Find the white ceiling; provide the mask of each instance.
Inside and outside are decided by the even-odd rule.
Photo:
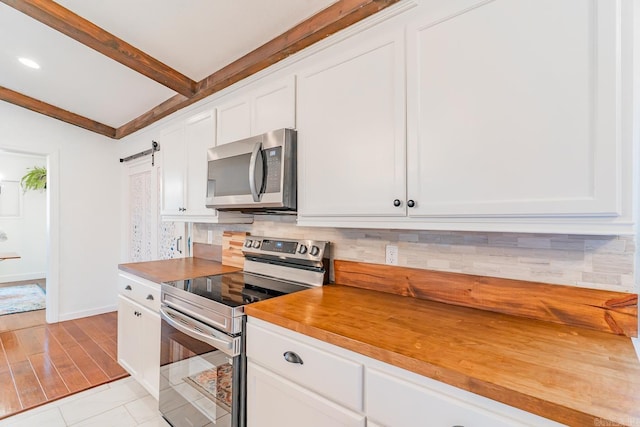
[[[198,81],[237,59],[335,2],[335,0],[134,0],[59,0],[58,3],[192,79]],[[5,87],[113,127],[118,127],[134,119],[177,93],[141,75],[0,2],[0,85]],[[36,60],[42,67],[38,70],[28,69],[17,61],[20,55]]]

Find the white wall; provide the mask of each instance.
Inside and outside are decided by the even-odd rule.
[[[34,191],[23,192],[21,189],[18,196],[22,199],[20,217],[0,217],[0,230],[7,234],[8,240],[0,243],[0,252],[15,252],[21,255],[21,259],[0,262],[0,283],[41,278],[45,277],[47,264],[46,249],[47,234],[46,229],[46,192]],[[24,155],[0,152],[0,174],[5,181],[19,181],[29,169],[35,166],[46,166],[46,158],[41,156]]]
[[[120,168],[116,151],[118,144],[113,140],[82,129],[0,101],[0,149],[46,155],[50,174],[47,193],[49,216],[48,230],[49,234],[47,277],[47,321],[51,322],[86,316],[116,309],[117,282],[117,265],[119,257],[120,203]]]

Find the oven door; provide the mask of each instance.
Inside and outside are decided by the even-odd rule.
[[[246,359],[244,355],[242,338],[230,336],[167,306],[162,306],[160,310],[162,321],[159,408],[164,418],[174,427],[201,427],[208,426],[241,427],[245,425],[245,383]]]

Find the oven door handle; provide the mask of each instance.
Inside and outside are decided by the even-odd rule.
[[[195,339],[199,340],[220,350],[231,357],[236,357],[239,353],[239,343],[240,339],[238,337],[234,338],[228,336],[196,320],[183,315],[176,311],[165,306],[160,306],[160,314],[161,318],[177,330]]]

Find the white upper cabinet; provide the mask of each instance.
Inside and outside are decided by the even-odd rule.
[[[408,180],[407,199],[414,200],[416,207],[408,209],[409,216],[504,215],[616,215],[620,213],[620,31],[620,2],[612,0],[501,0],[482,2],[462,1],[446,16],[432,15],[410,26],[407,32],[408,54]]]
[[[295,89],[295,76],[289,76],[286,78],[266,85],[253,92],[251,98],[251,135],[257,135],[274,130],[284,128],[296,128]]]
[[[190,118],[186,121],[185,128],[186,160],[187,158],[186,184],[187,188],[186,207],[188,215],[209,216],[216,216],[216,210],[205,206],[205,202],[207,191],[207,150],[214,146],[215,130],[215,115],[213,111],[208,111]]]
[[[281,80],[268,84],[250,88],[243,96],[232,96],[231,100],[218,106],[217,146],[280,128],[295,128],[295,81],[294,76],[289,76]]]
[[[405,216],[404,208],[394,206],[394,200],[405,202],[405,117],[403,36],[400,31],[392,36],[368,41],[352,50],[336,55],[328,61],[301,72],[298,77],[297,112],[298,127],[299,175],[298,186],[299,216],[336,216],[340,215],[359,216]]]
[[[219,106],[217,110],[219,123],[216,140],[218,145],[224,144],[251,136],[251,107],[249,98],[244,98],[240,99],[235,99],[231,102]]]
[[[300,69],[298,77],[297,110],[299,157],[298,225],[342,227],[601,234],[633,233],[637,216],[632,209],[638,185],[633,181],[635,147],[638,131],[633,118],[637,108],[633,54],[638,37],[633,30],[639,15],[628,0],[432,0],[418,3],[413,11],[368,29],[330,47]]]
[[[215,209],[207,208],[205,204],[207,188],[207,149],[215,146],[216,124],[216,115],[215,110],[208,110],[183,120],[160,132],[160,139],[162,158],[161,214],[163,220],[207,222],[251,222],[251,217],[233,213],[219,213]]]
[[[185,136],[185,130],[183,125],[179,124],[160,131],[160,152],[162,157],[161,176],[161,213],[163,216],[168,215],[181,215],[185,202],[186,163]]]

